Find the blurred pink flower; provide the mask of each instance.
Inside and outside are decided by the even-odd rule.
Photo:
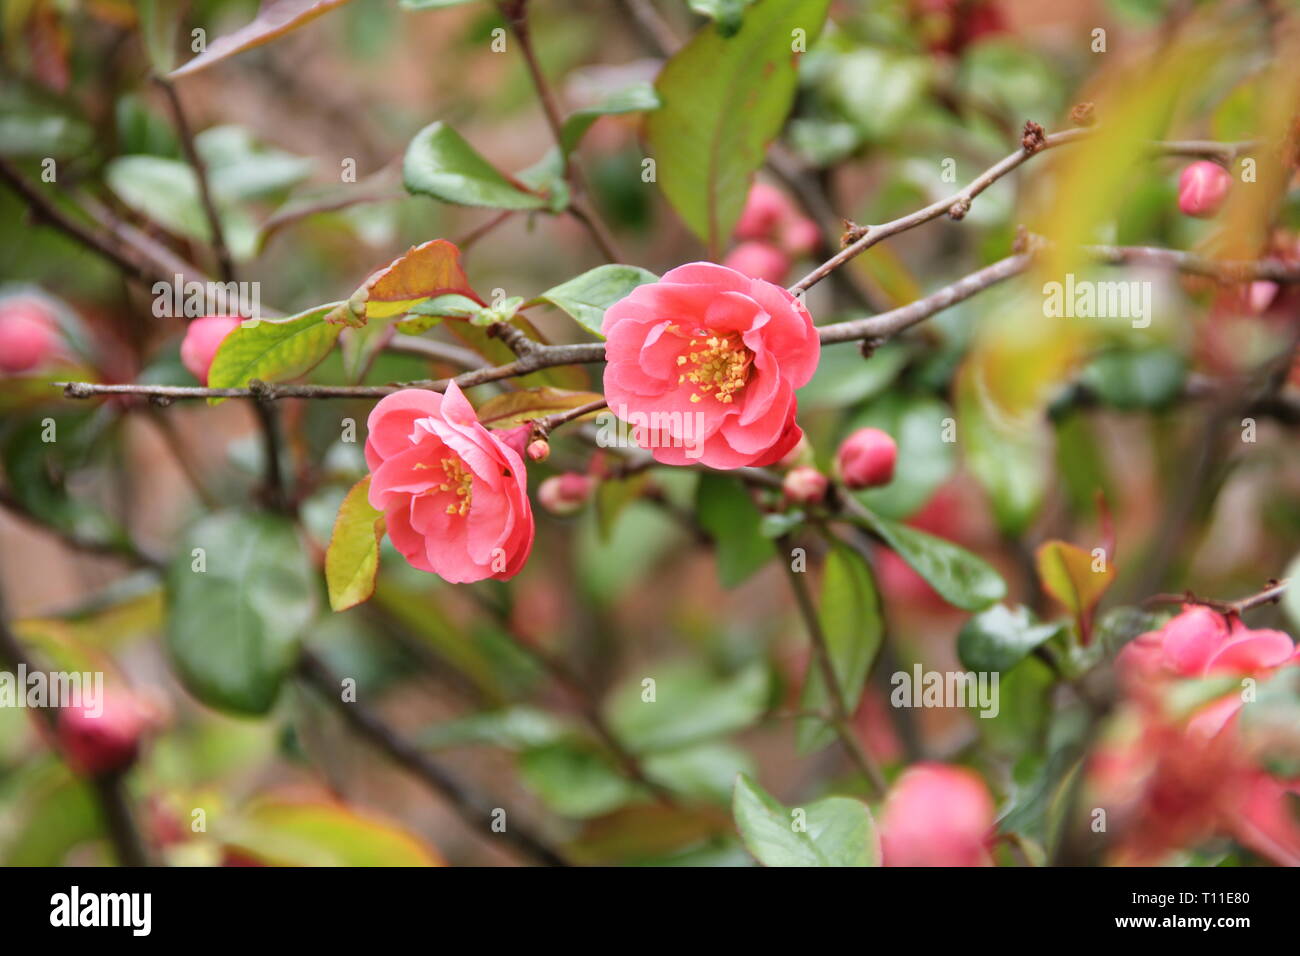
[[[59,745],[71,767],[80,774],[97,775],[126,769],[134,762],[138,754],[142,735],[148,723],[146,714],[130,693],[119,689],[103,693],[98,711],[75,706],[65,706],[59,710],[55,731]]]
[[[1216,213],[1226,197],[1231,184],[1231,175],[1222,167],[1212,161],[1202,160],[1185,167],[1180,176],[1178,194],[1178,206],[1184,214],[1197,217],[1210,217]]]
[[[640,286],[605,311],[603,330],[607,337],[604,387],[610,410],[631,424],[636,441],[660,462],[673,465],[699,464],[723,469],[776,463],[797,444],[803,433],[794,420],[797,406],[794,390],[808,382],[816,368],[821,346],[809,312],[783,288],[716,264],[698,262],[674,268],[658,282]]]
[[[49,361],[58,350],[59,341],[58,327],[54,317],[44,305],[32,299],[12,298],[0,305],[0,374],[12,374],[30,371]]]
[[[783,282],[789,270],[790,260],[781,250],[767,242],[754,240],[742,243],[731,251],[723,260],[723,265],[751,277],[779,284]]]
[[[207,385],[209,371],[215,355],[225,338],[241,324],[242,319],[234,316],[207,316],[192,320],[188,326],[180,347],[181,362],[203,385]]]
[[[373,475],[369,492],[370,505],[384,512],[389,537],[411,565],[455,583],[514,577],[526,562],[534,539],[534,522],[528,498],[525,469],[520,454],[479,423],[472,407],[453,381],[444,395],[424,389],[406,389],[384,397],[369,414],[365,457]]]
[[[739,241],[760,240],[772,240],[783,222],[797,214],[792,204],[781,191],[761,181],[753,183],[740,218],[734,230],[734,237]]]
[[[971,770],[935,763],[919,763],[906,770],[893,785],[881,813],[881,832],[884,866],[961,867],[992,865],[988,845],[992,835],[995,813],[993,801],[982,779]]]

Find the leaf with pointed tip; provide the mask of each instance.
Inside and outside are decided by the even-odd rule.
[[[522,183],[495,168],[458,133],[440,120],[419,131],[408,146],[403,163],[403,178],[406,189],[411,193],[427,195],[448,203],[512,210],[534,210],[548,207],[547,197],[531,191]]]
[[[341,326],[327,322],[326,318],[339,304],[330,303],[284,319],[250,319],[236,328],[222,341],[209,370],[208,385],[214,388],[244,388],[254,379],[268,382],[281,382],[304,375],[325,358],[339,336]],[[209,398],[211,405],[223,402],[223,398]]]
[[[729,37],[712,25],[703,28],[665,64],[655,84],[663,105],[647,115],[646,132],[657,166],[657,178],[666,197],[689,228],[715,252],[726,242],[741,214],[754,173],[764,162],[768,147],[786,121],[797,88],[797,54],[792,52],[793,32],[800,29],[809,44],[819,34],[830,0],[765,0],[748,11],[739,32]]]
[[[960,660],[968,669],[978,672],[1006,672],[1061,630],[1060,624],[1036,624],[1028,608],[1021,606],[1011,608],[998,604],[968,619],[959,634],[957,648]]]
[[[1006,597],[1006,585],[1000,574],[980,558],[951,542],[879,516],[864,507],[852,513],[853,519],[879,538],[894,551],[942,597],[951,604],[965,610],[980,610]]]
[[[1115,577],[1115,569],[1104,557],[1101,570],[1094,570],[1094,555],[1090,552],[1064,541],[1052,540],[1042,544],[1036,551],[1036,565],[1041,583],[1046,591],[1074,616],[1086,615],[1095,607]]]
[[[561,147],[565,156],[573,151],[591,126],[602,116],[615,115],[654,110],[661,106],[661,101],[654,87],[647,83],[629,87],[614,94],[602,103],[576,111],[564,120],[561,136]]]
[[[638,286],[658,281],[658,277],[653,273],[635,266],[616,264],[608,264],[590,270],[540,294],[535,301],[545,301],[566,312],[588,331],[604,339],[601,329],[605,310],[625,297]]]
[[[878,867],[881,861],[880,839],[869,808],[861,801],[845,797],[831,797],[813,802],[804,807],[787,808],[778,802],[744,773],[737,775],[733,799],[733,815],[745,846],[763,865],[771,867]]]
[[[368,600],[373,595],[379,560],[379,544],[384,532],[384,515],[371,506],[368,499],[370,476],[365,476],[350,489],[340,506],[325,557],[325,575],[331,608],[335,611],[342,611]]]
[[[170,74],[173,79],[196,72],[237,53],[262,45],[344,4],[349,0],[268,0],[262,3],[256,18],[244,26],[211,42],[204,51]]]

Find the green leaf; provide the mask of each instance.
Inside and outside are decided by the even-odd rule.
[[[836,541],[828,553],[825,563],[818,616],[841,692],[849,713],[856,712],[869,670],[883,639],[884,623],[870,567],[855,549]],[[830,698],[819,666],[810,662],[800,701],[800,710],[830,712]],[[799,753],[804,754],[825,746],[835,738],[834,730],[818,718],[798,720],[796,740]]]
[[[403,163],[404,184],[409,192],[428,195],[448,203],[514,210],[529,210],[547,208],[547,198],[531,191],[495,168],[452,128],[439,121],[431,124],[417,133],[408,146]]]
[[[281,683],[295,663],[301,636],[314,615],[317,590],[315,574],[293,523],[283,517],[226,511],[210,515],[191,528],[167,573],[167,645],[181,679],[200,700],[219,708],[249,714],[264,714],[274,705]]]
[[[767,704],[770,682],[766,666],[756,663],[728,678],[718,678],[708,668],[692,663],[670,663],[647,667],[610,695],[606,708],[608,721],[616,736],[636,753],[668,751],[747,728],[761,715]],[[649,699],[651,687],[654,700]]]
[[[255,19],[232,33],[222,36],[208,44],[206,50],[169,75],[174,78],[196,72],[239,52],[264,44],[343,4],[349,0],[264,0]]]
[[[876,515],[864,507],[853,515],[854,520],[878,537],[933,587],[938,594],[951,604],[965,610],[980,610],[1004,598],[1006,594],[1005,582],[995,569],[978,557],[951,542]]]
[[[209,369],[208,384],[215,388],[244,388],[254,379],[268,382],[281,382],[301,376],[321,362],[332,348],[343,326],[324,320],[340,304],[330,303],[288,318],[273,320],[261,319],[245,322],[231,332],[222,342]],[[211,398],[211,404],[221,403],[222,398]]]
[[[1171,350],[1152,348],[1148,349],[1110,351],[1094,358],[1083,371],[1080,377],[1081,383],[1093,391],[1103,404],[1122,410],[1160,409],[1167,406],[1181,394],[1187,371],[1186,359]]]
[[[1292,560],[1284,573],[1283,578],[1289,582],[1281,602],[1283,608],[1293,627],[1300,629],[1300,553]]]
[[[177,32],[184,6],[180,0],[139,0],[138,15],[145,48],[153,69],[160,76],[174,68]]]
[[[740,774],[736,781],[733,802],[733,815],[745,846],[763,865],[771,867],[871,867],[880,865],[881,853],[879,837],[869,808],[859,800],[843,797],[831,797],[816,801],[802,808],[787,808],[778,802],[746,775]]]
[[[1036,648],[1061,631],[1058,624],[1035,624],[1030,610],[1023,606],[1011,608],[998,604],[969,619],[959,634],[957,647],[960,660],[967,669],[978,672],[1008,672]]]
[[[241,854],[272,866],[315,866],[388,867],[443,866],[443,861],[411,833],[392,824],[365,816],[341,804],[273,800],[258,804],[237,819],[232,826],[233,835],[225,842]]]
[[[369,504],[368,497],[370,478],[369,474],[350,489],[340,506],[325,557],[325,574],[330,604],[334,611],[342,611],[368,600],[373,594],[379,559],[379,543],[384,533],[383,514]]]
[[[625,778],[607,758],[593,749],[575,741],[564,741],[528,750],[519,758],[519,770],[525,784],[553,811],[563,816],[579,819],[603,815],[635,799],[641,790],[638,786]]]
[[[762,533],[762,516],[745,487],[738,479],[719,474],[707,473],[701,476],[697,490],[696,511],[700,524],[715,542],[715,557],[720,581],[726,589],[735,587],[752,575],[776,553],[774,543]]]
[[[657,179],[670,203],[688,226],[715,252],[721,249],[738,221],[755,171],[763,164],[767,148],[779,132],[791,107],[797,83],[796,56],[792,51],[794,31],[801,30],[809,45],[820,32],[830,0],[764,0],[747,12],[741,30],[729,38],[712,26],[700,30],[663,68],[655,85],[664,106],[647,115],[646,134],[656,161]]]
[[[724,742],[710,741],[668,752],[652,754],[645,758],[643,765],[646,775],[651,779],[687,798],[725,804],[731,800],[733,783],[738,773],[756,774],[755,761],[746,751]]]
[[[638,84],[616,93],[600,104],[576,111],[564,121],[561,134],[561,146],[565,156],[572,152],[592,125],[602,116],[654,110],[660,107],[661,103],[657,91],[649,84]]]
[[[719,33],[726,37],[734,36],[740,29],[745,11],[756,0],[687,0],[692,11],[715,21]]]
[[[864,360],[860,352],[853,348],[824,348],[817,369],[811,381],[799,391],[799,408],[829,408],[842,409],[879,394],[891,385],[907,363],[910,353],[909,348],[901,343],[888,343],[875,351],[870,359]]]
[[[657,281],[658,277],[649,271],[630,265],[609,264],[597,267],[540,294],[535,301],[546,301],[566,312],[588,331],[603,339],[601,328],[605,311],[610,306],[624,298],[636,287]]]
[[[573,735],[574,729],[568,722],[546,710],[520,705],[501,710],[471,714],[441,723],[424,731],[420,738],[421,745],[435,750],[457,747],[486,745],[515,750],[533,749],[555,743]]]

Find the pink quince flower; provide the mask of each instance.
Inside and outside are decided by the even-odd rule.
[[[227,336],[241,325],[242,319],[235,316],[206,316],[190,321],[180,347],[180,356],[183,364],[203,385],[207,385],[209,371],[218,349]]]
[[[723,265],[753,278],[763,279],[775,283],[783,282],[789,270],[790,260],[781,250],[765,241],[751,240],[742,243],[732,250],[723,260]]]
[[[1256,677],[1268,674],[1280,667],[1300,661],[1300,651],[1285,632],[1266,629],[1249,629],[1235,615],[1229,619],[1208,607],[1187,604],[1181,613],[1169,621],[1158,631],[1144,633],[1126,645],[1117,657],[1116,666],[1125,683],[1135,689],[1148,687],[1162,678],[1199,678],[1225,674]],[[1231,693],[1201,708],[1189,724],[1190,732],[1211,736],[1221,731],[1243,704],[1240,694]]]
[[[821,346],[810,315],[797,299],[780,287],[716,264],[699,262],[674,268],[658,282],[640,286],[606,310],[602,329],[607,338],[604,386],[610,410],[631,424],[636,441],[664,465],[700,464],[721,469],[776,463],[799,442],[803,432],[794,420],[797,406],[794,390],[813,377]]]
[[[389,538],[411,565],[455,583],[512,578],[528,559],[534,537],[534,521],[528,498],[525,467],[518,452],[480,424],[471,405],[453,381],[444,395],[422,389],[406,389],[384,397],[369,414],[365,456],[372,473],[369,495],[370,505],[384,512]]]
[[[754,183],[749,192],[740,218],[734,230],[735,238],[742,241],[757,240],[771,240],[785,221],[798,214],[784,193],[769,184],[760,181]]]
[[[881,814],[881,837],[884,866],[965,867],[992,865],[988,845],[994,825],[995,811],[992,799],[982,779],[971,770],[935,763],[920,763],[911,767],[898,778],[888,796]]]

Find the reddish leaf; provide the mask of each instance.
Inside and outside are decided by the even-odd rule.
[[[344,4],[349,0],[264,0],[255,19],[241,28],[210,43],[206,50],[170,74],[174,78],[194,73],[232,55],[266,43]]]

